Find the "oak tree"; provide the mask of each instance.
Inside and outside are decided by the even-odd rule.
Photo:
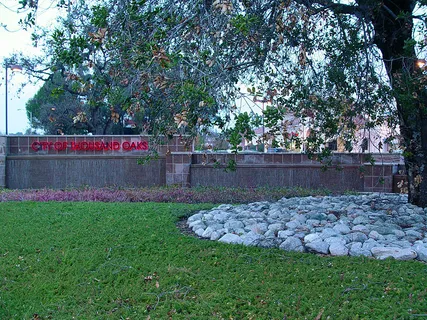
[[[263,115],[280,143],[289,138],[300,139],[286,135],[281,118],[291,112],[310,128],[310,136],[303,139],[309,153],[320,152],[327,156],[326,142],[340,137],[349,152],[357,141],[356,131],[386,124],[400,129],[399,141],[404,157],[409,183],[409,202],[427,208],[427,130],[426,89],[427,73],[421,62],[425,61],[426,29],[425,0],[356,0],[350,1],[322,0],[120,0],[92,5],[87,19],[75,17],[68,21],[67,32],[55,33],[54,60],[63,65],[66,71],[76,76],[82,90],[90,85],[109,89],[97,101],[132,112],[144,109],[152,132],[166,134],[184,132],[195,135],[201,130],[214,126],[222,127],[233,118],[229,115],[235,112],[235,100],[244,94],[240,89],[242,83],[247,86],[250,94],[259,96],[270,102]],[[77,71],[99,61],[105,69],[102,77],[95,79],[97,69],[80,75]],[[243,125],[244,132],[229,131],[235,139],[251,132]],[[391,135],[383,143],[390,143],[397,138]],[[23,1],[24,6],[31,6],[30,2]],[[80,26],[82,21],[86,21],[85,27]]]

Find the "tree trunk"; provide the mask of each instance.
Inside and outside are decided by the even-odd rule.
[[[423,207],[427,207],[427,172],[426,168],[427,142],[427,129],[426,98],[425,86],[421,82],[422,72],[416,69],[416,56],[415,49],[407,45],[413,38],[413,26],[412,15],[415,5],[415,0],[409,0],[395,1],[385,0],[378,4],[371,17],[375,30],[375,42],[382,54],[384,62],[393,90],[399,117],[400,129],[404,151],[405,165],[408,177],[408,194],[410,203]]]
[[[404,140],[405,150],[404,149],[405,166],[408,178],[408,192],[409,202],[420,207],[427,207],[427,175],[426,164],[427,166],[426,155],[427,150],[426,143],[427,139],[423,136],[427,131],[427,122],[425,118],[418,123],[422,130],[416,130],[416,128],[412,128],[408,130],[403,130],[401,125],[401,133]]]

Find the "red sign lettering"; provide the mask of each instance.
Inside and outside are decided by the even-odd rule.
[[[118,141],[105,142],[101,140],[102,141],[82,141],[77,141],[79,142],[72,141],[68,142],[64,141],[65,142],[36,141],[32,142],[31,147],[32,150],[37,152],[41,150],[47,151],[52,149],[56,151],[64,151],[68,149],[72,151],[107,151],[111,150],[118,151],[122,150],[125,151],[130,151],[134,150],[143,151],[148,151],[149,146],[147,141],[138,141],[134,142],[124,141],[122,144]]]
[[[31,146],[32,150],[37,151],[41,150],[40,149],[40,143],[38,141],[34,141]]]
[[[141,142],[137,142],[137,150],[144,150],[144,151],[148,150],[148,143],[145,141],[139,141]]]
[[[122,148],[127,151],[131,150],[131,147],[129,142],[125,141],[124,143],[123,141]]]

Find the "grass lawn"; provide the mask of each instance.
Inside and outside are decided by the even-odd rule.
[[[213,207],[205,204],[140,203],[25,202],[0,202],[0,319],[315,319],[406,319],[427,317],[427,265],[417,261],[404,262],[391,260],[380,261],[366,258],[334,257],[322,257],[311,254],[288,253],[278,249],[263,249],[206,241],[182,234],[175,224],[179,218],[195,210]]]

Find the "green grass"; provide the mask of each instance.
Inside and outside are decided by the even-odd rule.
[[[62,203],[8,202],[0,204],[0,319],[281,319],[321,319],[380,319],[418,319],[427,315],[427,265],[417,261],[405,262],[390,260],[381,261],[364,258],[336,257],[322,257],[310,254],[288,253],[278,249],[253,248],[207,241],[184,235],[175,226],[176,220],[192,211],[213,206],[163,203]]]

